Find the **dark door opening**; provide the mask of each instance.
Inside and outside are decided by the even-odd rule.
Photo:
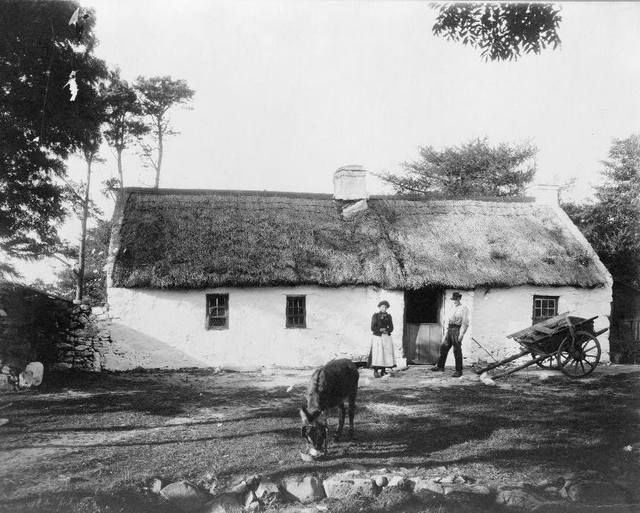
[[[405,353],[409,362],[416,364],[435,364],[439,356],[439,350],[442,339],[442,326],[440,321],[443,293],[442,289],[425,288],[405,292],[405,320],[403,343]]]

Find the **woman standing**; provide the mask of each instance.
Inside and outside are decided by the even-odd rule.
[[[393,328],[392,316],[386,312],[390,306],[387,300],[383,300],[378,305],[379,311],[372,316],[371,327],[372,335],[370,360],[371,358],[371,366],[374,370],[374,377],[379,377],[384,376],[386,372],[386,368],[392,368],[396,365],[391,335]]]

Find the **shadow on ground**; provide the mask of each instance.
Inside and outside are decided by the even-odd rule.
[[[497,389],[474,382],[452,386],[432,386],[423,368],[415,368],[387,381],[363,381],[359,394],[355,441],[331,445],[327,459],[310,465],[301,461],[298,453],[303,447],[299,434],[297,408],[303,403],[305,373],[291,374],[292,391],[279,380],[258,374],[217,373],[207,370],[165,371],[135,371],[104,375],[83,374],[51,375],[40,390],[0,398],[1,413],[11,421],[0,433],[0,502],[11,505],[11,511],[51,511],[51,501],[99,500],[139,488],[152,476],[203,482],[213,477],[221,482],[237,474],[259,473],[277,478],[290,474],[316,472],[322,474],[351,468],[418,467],[426,471],[443,467],[498,482],[538,480],[552,473],[591,469],[607,474],[617,469],[637,472],[637,463],[621,449],[639,440],[639,372],[598,376],[588,381],[570,381],[561,377],[547,380],[516,376]],[[115,511],[146,511],[140,503],[137,509],[111,509]]]

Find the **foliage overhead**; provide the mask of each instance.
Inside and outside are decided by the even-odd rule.
[[[557,48],[561,43],[557,30],[562,19],[559,8],[550,3],[448,3],[434,6],[439,12],[432,30],[435,35],[480,49],[482,57],[486,60],[498,61],[515,60],[523,54],[532,53],[538,54],[548,46]]]
[[[609,159],[603,162],[602,174],[604,182],[596,188],[596,202],[592,204],[564,204],[563,208],[582,231],[615,279],[640,288],[640,135],[633,135],[625,139],[614,140],[609,153]]]
[[[97,84],[105,71],[104,63],[91,54],[96,42],[93,32],[95,17],[93,11],[85,10],[78,24],[70,25],[69,20],[78,6],[76,1],[41,2],[8,0],[3,3],[0,21],[0,170],[0,249],[12,256],[33,257],[48,253],[58,242],[56,226],[65,216],[64,203],[66,192],[56,177],[64,177],[66,171],[63,161],[73,152],[81,149],[96,129],[96,119],[91,113],[97,92]],[[74,70],[78,91],[76,99],[71,102],[69,79]]]
[[[124,187],[124,181],[122,165],[122,153],[132,142],[149,132],[149,127],[139,118],[142,114],[142,106],[137,96],[134,88],[121,78],[119,70],[114,70],[109,73],[108,79],[101,87],[101,96],[105,103],[106,117],[104,131],[104,136],[108,144],[116,149],[120,188]],[[106,184],[108,188],[113,188],[114,184]]]
[[[177,134],[172,128],[168,112],[174,106],[188,103],[194,95],[194,91],[188,87],[186,81],[179,79],[175,80],[168,76],[158,76],[150,78],[138,77],[135,84],[135,88],[140,94],[142,105],[142,112],[147,118],[149,130],[151,131],[153,144],[142,141],[143,155],[155,171],[155,188],[158,188],[162,164],[164,137]]]
[[[417,161],[403,163],[404,176],[388,173],[381,177],[392,185],[397,192],[403,194],[440,194],[453,197],[494,196],[522,196],[525,188],[532,180],[536,171],[534,159],[538,149],[528,144],[512,145],[504,143],[491,147],[486,138],[471,141],[460,146],[449,147],[439,150],[430,146],[420,147],[420,157]]]

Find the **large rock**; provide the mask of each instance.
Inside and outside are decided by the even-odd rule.
[[[458,484],[462,484],[466,482],[465,478],[459,475],[453,474],[452,474],[440,479],[440,481],[439,482],[444,485]]]
[[[202,508],[197,511],[197,513],[243,513],[243,506],[238,495],[231,493],[225,493],[215,497],[215,498],[205,504]]]
[[[253,507],[251,506],[256,503],[260,504],[259,503],[258,499],[254,491],[250,490],[244,495],[244,505],[245,509],[249,509]]]
[[[428,491],[434,493],[441,494],[445,493],[442,485],[433,479],[428,479],[416,478],[411,480],[413,483],[413,492],[416,493],[423,491]]]
[[[279,496],[280,491],[278,485],[274,482],[268,479],[262,479],[255,492],[258,499],[263,500],[269,497]]]
[[[455,483],[451,484],[447,484],[443,485],[443,495],[462,494],[467,494],[487,496],[491,495],[492,492],[490,488],[487,486],[479,484],[466,484]]]
[[[395,488],[404,489],[407,487],[408,483],[407,479],[403,476],[399,475],[393,475],[389,477],[389,481],[388,482],[387,487],[391,488]]]
[[[567,494],[570,499],[576,502],[595,504],[623,504],[627,502],[627,495],[624,490],[612,483],[601,481],[585,481],[572,484],[567,488]]]
[[[288,495],[302,503],[309,503],[321,500],[325,498],[325,490],[322,481],[316,476],[295,477],[295,476],[284,479],[282,484],[285,491]]]
[[[40,362],[29,362],[26,366],[23,372],[20,373],[19,378],[19,388],[29,388],[33,386],[39,386],[42,382],[44,370],[44,365]]]
[[[151,480],[148,487],[151,492],[156,494],[160,493],[163,487],[162,481],[161,479],[156,477]]]
[[[503,488],[498,491],[496,498],[496,502],[507,507],[519,508],[528,511],[532,511],[543,502],[535,496],[520,488],[515,488],[511,489],[507,488]]]
[[[177,508],[186,513],[190,513],[198,510],[204,506],[211,497],[208,493],[200,489],[186,481],[179,481],[168,485],[160,490],[160,495],[166,499]]]
[[[376,475],[378,476],[373,476],[374,481],[377,487],[381,488],[387,486],[389,482],[389,480],[387,476],[383,475]]]
[[[361,496],[372,497],[377,494],[378,488],[372,478],[358,477],[357,475],[337,474],[324,481],[324,489],[327,497],[340,499],[351,496]]]

